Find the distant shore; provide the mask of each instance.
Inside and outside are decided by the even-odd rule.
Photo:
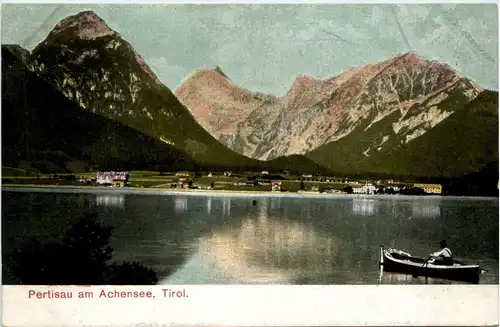
[[[314,192],[290,192],[268,191],[250,191],[228,190],[187,189],[155,188],[128,187],[122,188],[115,188],[103,186],[53,185],[20,184],[2,184],[2,191],[10,191],[17,192],[21,191],[32,192],[74,193],[86,193],[131,194],[154,195],[178,195],[201,196],[223,196],[246,197],[278,197],[301,198],[346,198],[355,199],[359,198],[368,199],[396,199],[400,200],[409,199],[420,199],[424,198],[431,199],[449,199],[453,198],[457,199],[486,200],[498,199],[498,197],[451,196],[435,195],[426,195],[422,196],[416,195],[409,195],[365,194],[330,193],[326,194]]]
[[[117,188],[102,186],[88,186],[66,185],[48,185],[26,184],[2,184],[2,191],[7,191],[11,190],[16,191],[25,190],[31,192],[55,192],[66,193],[70,192],[93,193],[135,194],[168,195],[183,195],[206,196],[225,196],[229,195],[233,196],[258,197],[267,197],[271,196],[278,197],[313,197],[326,196],[330,197],[335,196],[354,196],[347,194],[322,194],[315,192],[294,192],[264,191],[230,190],[198,189],[183,189],[161,188],[152,188],[130,187]]]

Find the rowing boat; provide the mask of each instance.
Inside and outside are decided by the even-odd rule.
[[[480,275],[486,271],[478,265],[467,264],[454,260],[452,265],[445,265],[434,262],[431,257],[427,259],[423,258],[414,257],[410,254],[400,250],[392,248],[385,249],[381,245],[380,252],[380,265],[382,265],[384,271],[401,273],[416,276],[421,276],[445,279],[449,280],[466,282],[474,284],[479,284]]]

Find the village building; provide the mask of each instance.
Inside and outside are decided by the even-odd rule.
[[[123,187],[127,185],[128,184],[129,174],[128,172],[97,172],[96,175],[96,182],[97,184],[106,185],[110,185],[119,187]]]
[[[438,184],[425,184],[417,183],[419,184],[414,184],[414,187],[423,189],[425,193],[434,194],[441,194],[442,192],[442,185]]]
[[[366,184],[360,187],[353,187],[353,193],[360,194],[374,194],[376,191],[377,190],[376,186],[370,183],[364,183]]]
[[[281,181],[272,181],[271,186],[271,190],[274,191],[281,191]]]
[[[178,180],[177,186],[180,188],[188,188],[189,186],[189,181],[190,181],[189,177],[180,177]]]

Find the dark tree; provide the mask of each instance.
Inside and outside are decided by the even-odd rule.
[[[385,191],[386,194],[396,194],[396,191],[392,188],[387,188]]]
[[[424,195],[426,194],[424,190],[422,188],[414,187],[404,187],[400,192],[401,194],[406,195]]]
[[[348,194],[353,194],[353,188],[350,186],[345,187],[343,188],[343,192],[347,193]]]
[[[82,218],[70,227],[63,239],[63,246],[73,255],[68,259],[74,268],[73,275],[79,280],[83,280],[88,279],[93,282],[89,284],[95,284],[103,281],[104,275],[107,271],[107,262],[111,259],[113,250],[109,246],[109,242],[112,232],[112,228],[108,226],[103,226],[98,223],[93,216],[87,215]]]
[[[23,250],[13,254],[13,272],[21,284],[36,285],[94,285],[117,284],[155,284],[157,280],[156,273],[152,270],[137,263],[109,264],[113,250],[109,245],[112,228],[100,225],[93,216],[85,216],[72,225],[64,236],[61,243],[53,242],[44,244],[35,238],[31,239]]]

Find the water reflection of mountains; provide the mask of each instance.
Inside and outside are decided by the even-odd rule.
[[[189,259],[187,264],[177,272],[177,278],[190,278],[197,277],[188,274],[189,266],[201,267],[211,265],[211,274],[226,276],[231,280],[238,283],[289,283],[297,276],[305,273],[305,267],[313,267],[317,274],[331,269],[334,257],[335,238],[319,235],[296,224],[286,224],[259,219],[257,220],[250,218],[244,221],[239,231],[214,231],[210,236],[201,238],[198,243],[198,251]],[[169,284],[176,279],[175,275],[168,279]],[[184,280],[184,282],[197,283],[197,280]],[[315,272],[308,271],[309,275]]]
[[[378,283],[378,252],[380,244],[392,245],[418,255],[425,255],[433,251],[444,234],[455,255],[474,260],[490,260],[483,265],[491,272],[491,283],[498,281],[498,202],[479,200],[466,200],[431,197],[410,198],[406,197],[338,197],[305,199],[301,198],[209,196],[120,194],[109,191],[96,194],[83,193],[17,192],[4,196],[3,221],[5,250],[20,247],[20,240],[33,236],[57,239],[67,228],[68,222],[77,219],[84,212],[97,212],[102,222],[113,227],[112,245],[115,260],[135,260],[155,267],[161,279],[174,269],[170,283],[227,283],[374,284]]]
[[[202,282],[188,272],[208,266],[214,280],[204,275],[211,282],[221,281],[220,276],[226,276],[225,284],[231,280],[238,283],[297,283],[297,281],[328,280],[334,275],[347,273],[352,276],[343,278],[354,280],[362,278],[362,272],[372,268],[372,264],[365,236],[366,230],[357,230],[358,239],[350,238],[342,240],[334,234],[339,233],[343,234],[342,230],[331,230],[327,233],[319,231],[314,225],[281,217],[272,213],[280,210],[281,206],[280,200],[260,201],[253,212],[237,223],[216,227],[209,233],[199,239],[197,251],[179,271],[165,281],[167,283],[195,283]],[[221,213],[226,214],[231,207],[229,199],[221,199]],[[206,199],[206,209],[213,208],[215,200],[211,199]],[[368,253],[367,257],[354,254],[362,248],[361,253]],[[306,207],[305,211],[312,210],[312,207]]]
[[[388,238],[383,234],[397,232],[398,225],[393,225],[386,231],[377,230],[371,225],[376,224],[376,219],[351,219],[355,217],[374,217],[388,215],[387,210],[395,210],[394,200],[367,198],[356,198],[344,203],[345,211],[339,212],[335,200],[321,199],[314,203],[303,202],[299,200],[275,198],[260,199],[254,204],[252,198],[242,199],[227,197],[213,197],[199,198],[179,195],[169,199],[175,214],[189,214],[184,218],[173,218],[179,228],[191,226],[191,216],[194,212],[203,221],[202,226],[198,223],[198,236],[192,235],[192,251],[188,254],[181,250],[184,263],[176,267],[177,272],[165,280],[166,283],[279,283],[306,284],[329,283],[333,280],[348,283],[377,283],[377,263],[376,252],[371,246],[375,239]],[[441,213],[441,202],[438,198],[408,201],[399,201],[399,215],[405,218],[438,218]],[[400,283],[393,277],[389,280],[386,274],[385,283]],[[327,220],[318,220],[313,217],[327,216]],[[421,283],[421,281],[412,280],[407,283]]]
[[[317,283],[322,280],[326,283],[336,280],[342,280],[346,282],[363,281],[376,284],[376,253],[370,246],[373,238],[382,237],[369,232],[371,221],[343,219],[335,209],[335,200],[321,200],[315,205],[298,200],[288,199],[285,206],[282,198],[259,199],[255,205],[250,197],[247,202],[226,197],[205,198],[203,209],[195,208],[210,215],[228,218],[222,226],[212,228],[199,239],[196,251],[179,271],[168,279],[168,283],[199,283],[196,279],[187,277],[193,268],[208,267],[206,273],[216,277],[212,280],[205,275],[209,282],[232,281],[238,283]],[[344,214],[363,217],[376,216],[389,207],[393,206],[390,201],[370,198],[355,198],[350,201],[350,209]],[[424,201],[409,201],[404,216],[414,218],[437,218],[440,214],[440,201],[433,199]],[[175,198],[176,213],[188,211],[188,197]],[[332,217],[327,220],[328,226],[312,217],[327,215]],[[246,212],[244,219],[238,217],[240,212]]]

